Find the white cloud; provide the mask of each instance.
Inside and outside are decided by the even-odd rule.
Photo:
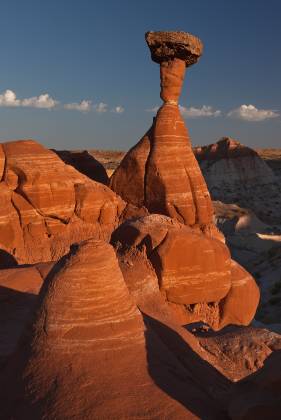
[[[45,93],[40,95],[41,96],[28,98],[21,100],[21,106],[25,107],[29,107],[46,109],[50,109],[55,107],[58,103],[58,101],[54,100],[49,94]]]
[[[248,105],[243,104],[238,108],[230,111],[227,115],[228,117],[240,119],[247,121],[261,121],[272,118],[275,118],[279,116],[279,113],[273,110],[258,109],[253,105],[250,104]]]
[[[101,113],[107,112],[108,108],[108,105],[102,102],[99,102],[101,103],[95,105],[94,107],[96,111],[96,112]]]
[[[69,103],[64,105],[64,108],[70,110],[75,110],[83,112],[88,112],[90,111],[92,106],[92,102],[89,100],[83,100],[79,103]]]
[[[184,117],[194,118],[209,117],[217,117],[221,115],[221,111],[213,109],[213,107],[204,105],[200,108],[193,107],[187,108],[183,106],[179,106],[181,112]]]
[[[50,95],[46,93],[41,95],[37,97],[33,97],[21,99],[18,99],[15,92],[9,89],[7,89],[4,93],[0,94],[0,106],[5,107],[24,107],[41,108],[50,109],[55,107],[58,103],[58,101],[54,100]]]
[[[125,108],[121,106],[117,106],[111,111],[118,114],[119,114],[123,113],[125,109],[123,109]]]
[[[3,107],[15,107],[20,106],[20,100],[16,98],[16,94],[11,90],[7,89],[4,93],[0,94],[0,106]]]

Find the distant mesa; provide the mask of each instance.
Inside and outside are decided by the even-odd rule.
[[[200,163],[205,160],[211,161],[213,160],[217,160],[231,158],[239,158],[247,156],[257,156],[257,153],[252,149],[243,145],[236,140],[229,137],[223,137],[216,143],[205,146],[194,147],[193,150],[198,161]]]

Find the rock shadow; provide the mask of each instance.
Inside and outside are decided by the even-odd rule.
[[[28,323],[32,317],[34,310],[35,310],[38,297],[34,294],[11,289],[0,285],[0,367],[2,367],[6,362],[8,358],[15,350],[19,341],[23,334]]]
[[[91,179],[97,182],[102,183],[109,186],[109,178],[103,165],[96,159],[87,151],[73,151],[61,150],[63,151],[52,149],[63,162],[75,168],[75,169]]]
[[[6,250],[0,249],[0,269],[14,268],[18,266],[18,263],[14,256],[12,255],[8,252]]]
[[[231,394],[228,413],[229,412],[231,418],[235,418],[261,420],[265,419],[276,420],[280,420],[281,400],[281,395],[280,391],[281,387],[281,373],[280,369],[281,361],[281,350],[278,350],[271,353],[266,360],[262,368],[246,378],[236,382]]]
[[[175,400],[179,402],[191,412],[202,419],[223,420],[229,419],[225,402],[233,384],[230,380],[225,377],[197,354],[193,350],[183,338],[176,332],[159,321],[143,313],[143,318],[147,329],[145,333],[147,354],[148,371],[155,384],[167,394]]]

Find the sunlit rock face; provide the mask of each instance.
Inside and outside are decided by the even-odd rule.
[[[45,418],[62,420],[66,418],[84,419],[103,418],[133,418],[137,416],[150,419],[155,418],[200,418],[211,414],[211,418],[216,418],[220,411],[205,392],[188,376],[185,369],[159,338],[149,325],[145,326],[142,316],[130,295],[125,283],[113,248],[107,243],[97,240],[89,240],[76,247],[56,265],[47,278],[39,296],[38,308],[33,321],[13,361],[8,366],[8,373],[5,379],[5,393],[0,396],[2,414],[11,416],[16,419],[27,418]],[[195,410],[200,416],[193,415]]]
[[[3,143],[0,149],[0,192],[3,204],[0,211],[0,259],[15,266],[19,263],[36,263],[31,266],[5,269],[0,276],[0,298],[5,301],[1,307],[0,316],[9,321],[19,318],[21,309],[23,314],[17,338],[6,335],[11,347],[3,359],[1,352],[0,395],[1,419],[91,420],[96,419],[226,419],[228,411],[233,418],[242,418],[244,411],[233,411],[231,405],[235,398],[232,380],[237,380],[261,367],[271,348],[265,344],[258,358],[252,356],[258,348],[251,338],[219,340],[200,341],[193,331],[197,328],[218,338],[230,324],[245,326],[252,322],[259,300],[259,289],[250,274],[232,260],[223,236],[213,222],[213,207],[207,187],[191,148],[187,130],[179,111],[178,102],[186,67],[197,62],[202,52],[202,43],[197,37],[181,32],[148,32],[146,38],[153,60],[160,64],[161,94],[163,101],[152,126],[138,144],[127,154],[111,179],[111,189],[93,180],[91,160],[88,155],[62,155],[67,165],[56,154],[33,141]],[[267,343],[269,338],[260,333],[254,336]],[[244,366],[241,359],[244,355],[251,361]],[[14,306],[9,303],[15,299],[19,304]],[[237,357],[237,346],[242,353]]]
[[[216,235],[216,229],[212,223],[213,209],[209,193],[197,162],[193,154],[187,129],[179,110],[178,101],[181,91],[186,68],[198,60],[202,51],[202,44],[199,39],[189,34],[169,32],[147,32],[146,38],[153,60],[160,64],[161,91],[160,95],[164,103],[157,113],[152,126],[136,146],[129,151],[111,178],[111,188],[125,200],[137,206],[143,205],[152,213],[160,213],[175,218],[186,225],[196,227],[211,234]]]
[[[154,214],[149,216],[125,222],[116,229],[112,236],[112,241],[121,256],[132,253],[136,255],[141,254],[142,258],[142,270],[140,261],[134,257],[128,260],[132,267],[129,271],[133,274],[133,268],[136,264],[138,278],[135,283],[141,282],[142,288],[154,286],[155,278],[158,282],[158,287],[165,299],[176,314],[180,323],[184,324],[201,321],[205,322],[217,330],[229,324],[248,325],[254,317],[259,301],[259,290],[252,276],[231,259],[229,251],[226,245],[217,239],[209,237],[166,216]],[[144,255],[150,263],[150,270],[148,271],[146,261]],[[129,283],[132,284],[132,274],[129,273]],[[151,274],[151,267],[155,274]]]
[[[128,247],[133,237],[132,246],[148,247],[147,255],[157,274],[160,290],[182,318],[183,323],[204,321],[216,329],[231,323],[246,325],[252,320],[259,300],[259,291],[252,277],[231,261],[228,249],[223,242],[223,236],[219,232],[213,222],[213,206],[208,189],[191,147],[188,133],[178,105],[186,68],[198,61],[203,49],[201,41],[189,34],[169,32],[148,32],[145,37],[151,52],[152,60],[160,64],[161,91],[160,96],[164,102],[158,111],[152,126],[136,146],[129,151],[111,178],[111,188],[125,200],[137,206],[144,205],[153,215],[138,221],[125,224],[113,234],[113,240],[118,246],[118,242]],[[249,301],[248,310],[243,309],[241,317],[239,306],[233,311],[240,291],[242,296],[253,296]],[[169,216],[174,222],[162,219],[160,215]]]
[[[0,153],[2,175],[0,186],[1,205],[0,212],[0,248],[13,256],[18,263],[29,263],[56,260],[67,252],[71,243],[92,237],[109,239],[111,233],[119,222],[119,218],[126,206],[122,199],[104,185],[90,179],[62,161],[55,153],[45,148],[37,142],[30,140],[5,143],[1,144]]]

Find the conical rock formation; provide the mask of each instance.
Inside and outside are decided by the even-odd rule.
[[[210,398],[194,385],[182,366],[153,332],[146,330],[140,313],[131,298],[121,273],[113,248],[104,242],[92,240],[81,244],[68,256],[63,258],[49,275],[40,293],[40,305],[31,328],[27,332],[22,344],[7,370],[9,376],[4,378],[6,393],[2,402],[3,414],[18,420],[30,418],[55,420],[72,419],[87,419],[168,418],[185,419],[198,418],[188,408],[203,415],[209,414],[214,420],[218,414]],[[163,389],[163,384],[173,391],[169,394]]]
[[[138,144],[128,152],[111,178],[111,188],[125,200],[137,206],[145,206],[152,213],[160,213],[172,217],[189,226],[198,226],[203,230],[207,230],[210,225],[214,233],[216,229],[212,227],[213,215],[213,208],[205,182],[193,153],[186,128],[177,105],[165,104],[158,112],[153,126]]]
[[[152,55],[152,59],[160,64],[161,88],[161,97],[164,103],[159,110],[151,128],[138,144],[129,151],[112,176],[110,182],[111,188],[125,200],[137,206],[143,205],[152,213],[159,213],[172,217],[189,226],[198,227],[206,233],[219,236],[213,223],[213,209],[209,193],[197,162],[193,154],[188,133],[178,107],[178,100],[181,90],[186,66],[193,64],[201,55],[202,45],[198,38],[182,33],[150,32],[146,34],[146,39]]]

